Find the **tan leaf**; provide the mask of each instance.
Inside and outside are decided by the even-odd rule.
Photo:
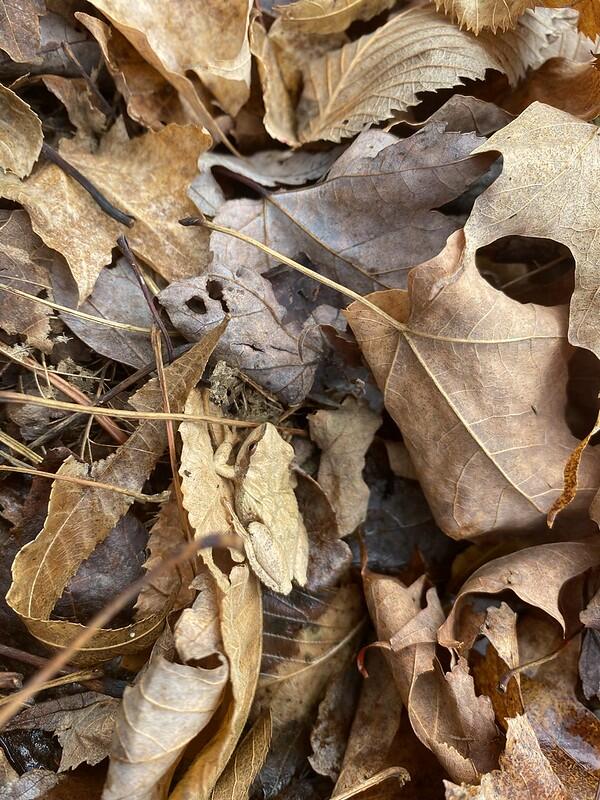
[[[581,32],[592,39],[595,39],[600,33],[600,9],[597,0],[576,0],[564,4],[563,0],[544,0],[544,6],[555,8],[566,5],[579,13],[579,22],[578,27]]]
[[[54,75],[45,75],[42,79],[45,86],[50,91],[62,102],[66,109],[70,122],[77,130],[79,135],[90,143],[91,147],[95,146],[97,137],[104,133],[107,126],[107,119],[97,105],[97,99],[86,81],[82,78],[70,78]]]
[[[55,647],[65,646],[82,628],[77,624],[51,620],[50,615],[57,600],[80,565],[106,536],[131,505],[133,499],[107,490],[98,490],[58,480],[53,484],[48,507],[48,514],[44,527],[35,540],[20,550],[13,563],[13,581],[6,600],[33,634],[46,644]],[[105,460],[96,462],[91,466],[78,463],[71,455],[56,473],[89,478],[130,489],[140,491],[166,445],[166,431],[162,421],[147,420],[139,424],[130,438]],[[79,655],[80,660],[87,662],[107,660],[117,653],[141,649],[153,641],[159,633],[168,605],[157,615],[149,617],[125,628],[99,630]],[[221,331],[217,329],[165,369],[165,377],[172,411],[181,410],[189,392],[199,379]],[[162,408],[162,395],[157,379],[153,378],[129,400],[138,411],[151,411]]]
[[[195,102],[189,91],[194,89],[186,75],[189,71],[195,73],[214,95],[221,106],[234,116],[249,97],[251,57],[247,38],[251,2],[247,0],[233,0],[227,4],[227,13],[223,14],[223,7],[220,0],[207,0],[201,8],[192,0],[174,0],[169,9],[169,24],[164,26],[164,8],[150,3],[140,5],[121,0],[94,0],[93,5],[105,14],[128,39],[143,57],[181,91],[185,100]]]
[[[366,20],[388,9],[394,4],[395,0],[295,0],[297,1],[276,8],[280,19],[286,24],[292,25],[302,31],[322,35],[337,33],[343,31],[356,20]]]
[[[35,112],[17,95],[5,86],[0,85],[0,167],[22,178],[26,177],[31,171],[39,155],[43,141],[42,128],[40,120]]]
[[[566,622],[559,605],[560,592],[566,582],[600,563],[600,543],[595,538],[581,542],[562,542],[539,545],[521,550],[491,561],[478,569],[464,584],[447,619],[441,627],[438,634],[439,642],[444,646],[454,648],[470,647],[473,641],[463,633],[461,622],[461,612],[467,598],[474,594],[497,594],[508,590],[513,592],[523,601],[543,611],[559,623],[564,634],[566,630]]]
[[[119,800],[133,795],[137,800],[152,800],[157,797],[156,786],[167,777],[186,746],[208,723],[219,706],[229,674],[228,662],[223,655],[218,624],[207,627],[206,618],[219,619],[215,581],[208,574],[208,581],[184,619],[176,624],[172,642],[170,633],[157,643],[146,669],[142,671],[135,686],[125,689],[121,714],[117,717],[108,773],[103,795],[104,800]],[[217,666],[192,666],[190,662],[199,661],[214,653],[218,661]],[[183,652],[179,632],[181,624],[185,627]]]
[[[526,716],[518,716],[508,721],[508,732],[505,752],[500,759],[500,770],[493,771],[483,776],[480,786],[458,786],[448,781],[444,781],[446,788],[446,800],[531,800],[567,800],[568,796],[544,755],[541,751],[534,732]]]
[[[180,99],[176,89],[160,72],[148,63],[118,30],[112,28],[102,20],[81,12],[76,12],[75,16],[90,32],[99,44],[107,67],[119,91],[126,101],[128,114],[143,126],[152,130],[159,130],[167,123],[187,124],[197,121],[193,114],[189,114]]]
[[[374,32],[307,64],[304,73],[304,89],[298,108],[298,136],[301,143],[323,139],[337,141],[357,133],[369,124],[389,118],[395,110],[403,110],[418,103],[418,93],[459,85],[466,79],[474,80],[483,78],[487,69],[494,69],[506,75],[511,84],[515,84],[530,67],[537,67],[544,61],[546,48],[559,38],[561,29],[572,30],[572,23],[559,13],[543,9],[527,13],[515,30],[494,36],[491,32],[483,32],[479,37],[458,28],[448,19],[427,8],[414,8],[397,15]],[[431,47],[424,57],[421,36],[425,28]],[[436,57],[439,52],[444,52],[444,59]]]
[[[0,49],[5,51],[14,62],[39,62],[40,30],[39,17],[46,14],[46,6],[43,0],[20,0],[16,3],[9,0],[3,0],[0,6]]]
[[[318,474],[318,481],[324,490],[336,513],[341,537],[349,535],[365,520],[369,498],[369,489],[362,476],[366,453],[381,422],[381,417],[370,409],[366,403],[360,403],[354,398],[348,396],[337,410],[331,411],[320,410],[309,417],[310,436],[322,450]]]
[[[569,341],[576,346],[586,347],[600,356],[600,297],[597,264],[600,257],[596,235],[600,222],[595,202],[594,183],[600,152],[598,128],[549,106],[534,102],[513,122],[492,136],[489,142],[479,147],[479,151],[500,151],[503,156],[503,171],[499,178],[477,199],[465,230],[471,248],[481,247],[503,236],[520,235],[549,238],[561,242],[570,249],[575,260],[575,286],[570,306]]]
[[[544,307],[519,304],[491,286],[479,273],[468,246],[463,258],[464,237],[461,231],[453,235],[440,255],[411,271],[408,292],[393,291],[370,296],[398,321],[397,329],[354,303],[348,312],[350,323],[384,395],[387,409],[398,424],[439,527],[454,538],[471,538],[492,530],[525,529],[540,525],[562,487],[562,473],[565,457],[577,444],[564,419],[569,351],[564,307]],[[583,458],[577,508],[586,507],[598,483],[598,467],[595,454],[590,452]]]
[[[532,8],[535,4],[535,0],[508,0],[508,2],[500,2],[496,0],[436,0],[436,8],[452,16],[460,26],[479,34],[483,29],[490,29],[493,33],[499,30],[504,31],[515,27],[519,18],[527,8]]]
[[[364,576],[366,598],[379,640],[387,643],[391,649],[384,651],[415,733],[421,742],[434,753],[444,768],[453,779],[465,782],[476,782],[482,774],[493,768],[497,756],[498,738],[492,705],[488,697],[477,697],[466,661],[461,658],[448,673],[444,672],[436,656],[436,632],[444,617],[435,589],[429,589],[422,601],[425,582],[424,576],[407,588],[399,579],[367,572]]]
[[[229,663],[229,674],[230,688],[225,697],[223,711],[219,718],[219,726],[208,743],[202,748],[177,784],[171,795],[171,800],[210,800],[212,789],[231,758],[248,718],[254,696],[260,668],[262,632],[262,609],[260,583],[246,564],[237,564],[225,575],[212,559],[207,563],[216,581],[223,649]]]
[[[195,212],[186,194],[187,186],[195,174],[198,155],[211,144],[209,134],[194,126],[170,125],[158,132],[150,132],[131,141],[121,120],[114,125],[94,154],[82,149],[77,140],[63,140],[62,155],[82,172],[118,206],[137,217],[133,227],[129,229],[106,216],[84,190],[55,165],[44,165],[23,182],[10,175],[0,176],[0,194],[22,204],[30,214],[33,228],[46,244],[64,255],[78,286],[80,300],[84,300],[91,292],[100,271],[111,261],[116,239],[122,233],[127,233],[132,249],[160,273],[169,279],[195,274],[206,265],[206,234],[191,235],[178,224],[178,217]],[[177,152],[177,169],[172,168],[172,155]]]
[[[272,723],[270,713],[266,713],[260,716],[240,743],[212,792],[211,800],[247,800],[252,783],[263,764],[268,752],[271,738]]]
[[[219,224],[232,227],[286,254],[305,253],[323,274],[362,294],[381,288],[405,286],[408,268],[440,251],[448,235],[456,229],[456,222],[435,210],[460,195],[486,170],[489,162],[468,157],[480,139],[473,134],[445,133],[443,124],[433,124],[404,140],[380,131],[368,131],[360,135],[335,163],[327,178],[312,187],[273,193],[260,200],[234,200],[225,204],[215,219]],[[214,269],[226,268],[232,271],[242,267],[262,274],[278,263],[255,248],[223,234],[213,233],[210,240]]]
[[[33,231],[26,213],[20,210],[4,212],[0,215],[0,280],[2,284],[36,296],[44,295],[50,287],[50,279],[46,265],[53,255],[47,249]],[[49,339],[50,328],[49,319],[53,313],[48,307],[34,301],[0,290],[0,327],[8,333],[25,336],[27,343],[48,353],[52,348],[52,343]]]

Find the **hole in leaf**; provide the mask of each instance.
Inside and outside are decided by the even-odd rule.
[[[217,280],[212,279],[207,282],[207,291],[210,298],[219,302],[224,312],[229,313],[229,308],[223,294],[223,285]]]
[[[205,301],[200,297],[195,296],[190,298],[186,301],[186,305],[191,312],[195,314],[207,314],[207,309]]]

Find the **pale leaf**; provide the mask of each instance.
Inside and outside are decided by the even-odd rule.
[[[43,0],[20,0],[16,2],[9,0],[3,0],[0,4],[0,49],[5,51],[14,62],[41,62],[39,51],[40,43],[40,24],[39,17],[46,14],[46,6]]]
[[[268,752],[271,738],[272,723],[270,714],[268,711],[259,717],[237,748],[215,787],[211,796],[211,800],[247,800],[253,780],[263,764]]]
[[[0,85],[0,167],[22,178],[26,177],[31,171],[39,155],[43,139],[41,122],[37,115],[21,98],[5,86]]]
[[[395,0],[298,0],[283,6],[275,8],[279,17],[284,23],[297,28],[305,32],[326,35],[343,31],[351,24],[357,20],[366,20],[388,9],[394,4]]]

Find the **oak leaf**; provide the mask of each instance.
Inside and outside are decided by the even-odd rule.
[[[455,538],[471,538],[493,530],[528,529],[544,523],[546,514],[561,491],[564,458],[577,444],[564,419],[569,351],[564,308],[522,305],[492,287],[478,272],[469,243],[465,252],[462,231],[453,235],[440,255],[411,271],[408,292],[393,291],[370,296],[397,321],[393,326],[356,302],[347,312],[351,326],[382,390],[388,410],[399,426],[439,528]],[[598,466],[595,454],[587,451],[582,461],[577,509],[588,505],[598,484]]]
[[[51,620],[50,615],[57,599],[79,566],[106,536],[131,505],[132,498],[103,489],[95,489],[57,480],[53,485],[48,506],[48,514],[44,527],[35,540],[20,550],[13,563],[13,582],[7,596],[7,601],[33,634],[46,644],[55,647],[64,647],[82,628],[77,624]],[[140,423],[130,438],[105,460],[96,462],[90,467],[69,457],[56,474],[90,478],[139,492],[167,444],[165,427],[161,421],[147,420]],[[116,653],[143,648],[157,637],[168,609],[167,605],[159,615],[150,616],[125,628],[99,630],[79,655],[80,659],[88,662],[108,660]],[[221,331],[218,327],[201,342],[165,369],[171,411],[181,410],[189,392],[200,378]],[[129,402],[139,411],[153,411],[162,407],[163,401],[158,379],[153,378],[133,396]]]

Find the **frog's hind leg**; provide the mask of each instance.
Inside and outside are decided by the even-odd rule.
[[[236,434],[230,429],[226,427],[224,439],[217,448],[214,454],[213,459],[215,470],[220,477],[231,480],[235,477],[235,469],[234,465],[228,463],[230,459],[233,448],[237,440]]]

